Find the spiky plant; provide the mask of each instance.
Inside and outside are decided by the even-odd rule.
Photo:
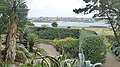
[[[36,34],[32,33],[30,34],[28,34],[28,36],[26,38],[29,44],[29,51],[32,52],[33,52],[33,47],[35,43],[38,39],[38,36]]]

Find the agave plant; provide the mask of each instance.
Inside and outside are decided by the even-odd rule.
[[[56,57],[46,56],[42,56],[39,52],[35,53],[41,57],[39,58],[35,58],[37,59],[41,59],[41,64],[40,62],[41,66],[46,67],[73,67],[73,66],[75,62],[75,60],[73,59],[63,59],[63,55],[61,55]]]

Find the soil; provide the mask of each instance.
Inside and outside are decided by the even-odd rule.
[[[49,44],[40,43],[39,45],[41,49],[42,47],[46,52],[47,55],[52,56],[58,56],[60,53],[57,51],[56,50],[54,46]]]

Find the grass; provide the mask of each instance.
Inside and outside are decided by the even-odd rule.
[[[111,28],[109,27],[81,27],[75,26],[71,26],[72,29],[84,29],[94,31],[98,34],[101,35],[113,35],[113,32]],[[58,28],[67,28],[67,26],[61,26]]]

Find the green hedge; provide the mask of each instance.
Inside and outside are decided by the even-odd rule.
[[[72,57],[76,58],[74,57],[78,57],[79,45],[79,40],[74,38],[69,38],[71,37],[59,40],[56,40],[56,39],[52,41],[57,50],[61,52],[62,54],[62,49],[63,51],[64,50],[66,57],[71,58]],[[63,49],[62,48],[63,46]]]
[[[92,36],[87,36],[83,38],[81,46],[85,55],[86,60],[89,60],[93,63],[101,62],[101,63],[105,62],[106,52],[107,52],[106,47],[106,45],[104,43],[103,37],[96,35],[90,35]]]
[[[84,31],[86,34],[83,35],[85,36],[89,34],[96,34],[94,31],[86,30],[75,29],[65,28],[59,28],[45,27],[30,27],[30,29],[32,29],[34,33],[35,33],[40,37],[38,38],[45,39],[52,39],[50,40],[59,39],[63,39],[67,37],[70,37],[78,39],[80,35],[81,33],[82,35],[81,31]]]
[[[68,37],[79,38],[79,31],[81,30],[77,29],[69,29],[61,28],[57,28],[43,27],[29,27],[40,37],[38,38],[45,39],[53,39],[51,40],[56,39],[62,39]]]

